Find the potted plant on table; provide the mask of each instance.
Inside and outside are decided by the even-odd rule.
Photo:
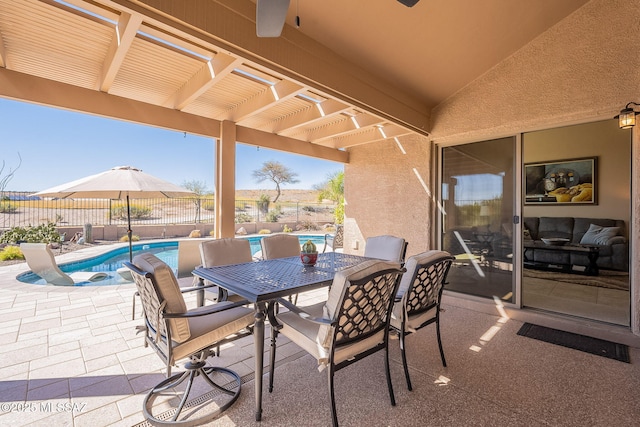
[[[313,266],[317,261],[318,254],[316,246],[311,240],[307,240],[302,246],[301,255],[301,260],[304,266]]]

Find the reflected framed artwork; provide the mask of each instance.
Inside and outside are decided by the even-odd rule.
[[[524,179],[525,191],[525,205],[548,204],[597,204],[597,157],[586,158],[525,164],[525,175]]]

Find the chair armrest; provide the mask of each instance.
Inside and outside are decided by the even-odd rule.
[[[337,322],[327,318],[323,317],[320,318],[311,316],[311,315],[299,307],[285,299],[279,298],[276,302],[281,305],[285,307],[290,311],[298,316],[303,319],[317,324],[330,326],[336,324]]]
[[[185,293],[189,292],[202,290],[204,289],[218,287],[218,285],[214,284],[209,285],[196,286],[181,288],[180,291],[181,293]]]
[[[164,313],[164,318],[187,318],[204,316],[213,314],[231,309],[248,305],[251,302],[244,300],[228,304],[221,304],[221,303],[199,307],[196,308],[183,313]]]

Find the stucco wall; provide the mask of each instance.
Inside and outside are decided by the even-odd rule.
[[[434,109],[431,116],[432,141],[436,143],[474,142],[567,125],[613,118],[629,101],[640,102],[640,8],[637,3],[624,0],[593,0]],[[418,208],[431,197],[414,199],[418,192],[412,184],[406,189],[400,186],[408,175],[406,171],[414,164],[426,172],[429,148],[417,150],[425,155],[419,158],[413,154],[401,157],[390,143],[350,148],[351,162],[345,169],[345,192],[347,199],[346,246],[351,245],[354,238],[386,233],[410,236],[409,254],[427,247],[431,210]],[[640,292],[634,282],[632,286],[632,331],[640,334]],[[634,213],[640,211],[640,197],[632,197]],[[395,215],[379,211],[393,206]],[[633,134],[634,148],[638,146],[637,129]],[[633,151],[635,164],[639,163],[637,148]],[[640,244],[634,233],[631,244]],[[634,269],[638,270],[638,262],[633,258]],[[633,216],[631,223],[638,222]]]
[[[382,143],[365,145],[352,151],[350,163],[345,166],[345,214],[345,252],[363,254],[365,238],[377,235],[388,234],[403,237],[408,240],[407,256],[429,249],[431,226],[429,221],[433,192],[429,185],[430,179],[430,143],[426,138],[418,136],[399,138],[399,143],[389,140]]]
[[[640,99],[640,52],[637,47],[640,40],[640,8],[637,3],[623,0],[593,0],[581,8],[434,109],[432,115],[432,139],[437,142],[464,140],[470,141],[488,139],[520,132],[550,128],[572,123],[587,122],[613,117],[630,101]]]

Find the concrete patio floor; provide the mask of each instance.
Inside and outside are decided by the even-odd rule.
[[[500,425],[577,426],[634,425],[640,417],[637,393],[640,382],[640,349],[630,348],[631,363],[627,364],[522,337],[515,334],[523,323],[498,313],[492,315],[446,303],[442,318],[443,338],[448,367],[442,368],[432,327],[409,337],[408,354],[414,388],[413,393],[406,390],[397,341],[391,343],[392,374],[398,405],[392,408],[389,404],[382,367],[382,354],[377,354],[335,374],[340,425]],[[164,365],[136,332],[140,319],[131,320],[131,308],[134,285],[77,287],[73,288],[24,284],[14,278],[28,267],[24,264],[0,267],[0,424],[15,426],[126,426],[143,425],[142,401],[149,388],[163,379]],[[325,372],[319,373],[310,357],[283,337],[278,340],[278,368],[276,372],[276,389],[270,394],[265,391],[262,423],[254,422],[253,375],[253,337],[246,337],[228,345],[213,362],[237,371],[246,381],[239,401],[220,418],[209,424],[235,426],[330,425]],[[103,251],[104,247],[95,247],[81,251],[62,255],[61,262]],[[299,303],[304,305],[323,297],[325,291],[301,295]]]

